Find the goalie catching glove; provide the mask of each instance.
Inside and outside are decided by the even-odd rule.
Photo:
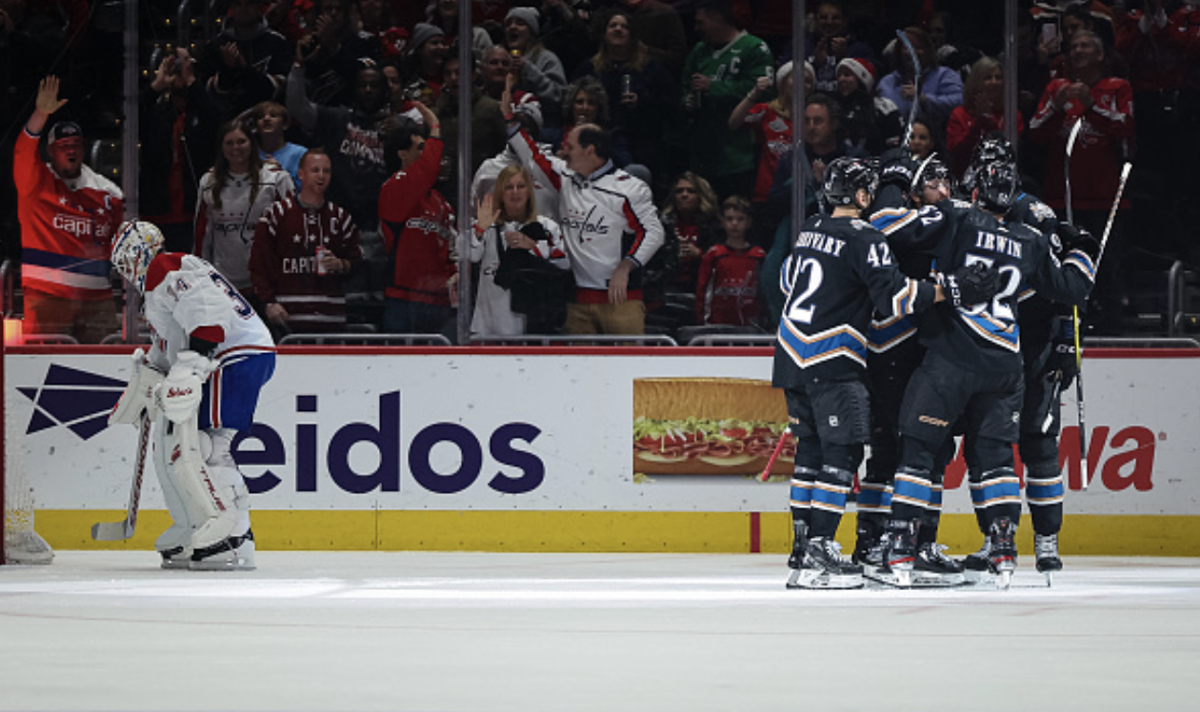
[[[956,308],[967,308],[973,305],[991,301],[999,291],[1000,285],[999,274],[996,269],[980,261],[963,267],[950,274],[939,273],[937,279],[945,294],[946,299]]]
[[[192,351],[181,351],[166,378],[159,387],[159,403],[163,413],[172,422],[183,423],[195,415],[201,402],[203,394],[203,383],[213,369],[213,363],[208,359]]]

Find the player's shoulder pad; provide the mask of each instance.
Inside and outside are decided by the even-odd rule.
[[[180,270],[184,253],[160,252],[151,262],[148,269],[144,288],[146,292],[152,291],[163,282],[168,274]]]

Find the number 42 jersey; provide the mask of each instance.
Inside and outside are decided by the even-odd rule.
[[[914,314],[933,305],[937,288],[931,283],[913,280],[900,273],[884,235],[862,219],[847,217],[814,216],[806,221],[780,274],[780,288],[787,295],[775,344],[773,386],[784,388],[798,386],[816,380],[861,376],[866,367],[867,335],[873,311],[886,316]]]
[[[160,253],[152,261],[147,273],[145,288],[145,317],[152,332],[153,342],[149,357],[154,366],[167,370],[175,361],[179,351],[188,349],[190,337],[195,336],[218,345],[210,357],[225,365],[241,358],[262,353],[274,352],[274,343],[268,329],[250,305],[225,277],[202,258],[180,253]]]

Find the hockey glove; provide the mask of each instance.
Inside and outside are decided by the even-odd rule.
[[[156,390],[164,378],[164,374],[150,365],[143,349],[139,348],[132,353],[132,372],[126,388],[109,417],[109,424],[126,423],[137,423],[143,411],[148,411],[148,415],[152,420],[157,416]]]
[[[1094,262],[1099,258],[1101,248],[1098,240],[1086,229],[1064,222],[1059,225],[1057,232],[1065,250],[1078,250],[1084,253]]]
[[[888,149],[880,156],[880,173],[879,180],[880,186],[895,185],[906,193],[911,192],[913,178],[917,168],[917,164],[908,148],[897,148]]]
[[[942,286],[947,299],[956,308],[967,308],[973,305],[990,301],[998,293],[1000,286],[999,274],[996,269],[981,262],[961,267],[951,274],[939,274],[938,281]]]
[[[163,414],[174,423],[182,423],[195,415],[201,402],[203,394],[203,383],[212,369],[212,361],[192,351],[183,351],[178,354],[176,362],[159,388],[159,401]]]

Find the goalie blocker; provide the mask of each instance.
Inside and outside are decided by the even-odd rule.
[[[122,224],[113,243],[112,262],[117,271],[143,294],[144,314],[153,336],[153,345],[143,359],[135,355],[134,374],[113,415],[114,422],[131,422],[144,410],[154,414],[154,464],[173,523],[155,542],[164,567],[209,570],[254,569],[255,540],[250,525],[248,489],[230,451],[236,432],[250,429],[259,393],[274,371],[274,343],[265,325],[237,290],[211,264],[191,255],[162,252],[163,236],[153,224],[133,219]]]

